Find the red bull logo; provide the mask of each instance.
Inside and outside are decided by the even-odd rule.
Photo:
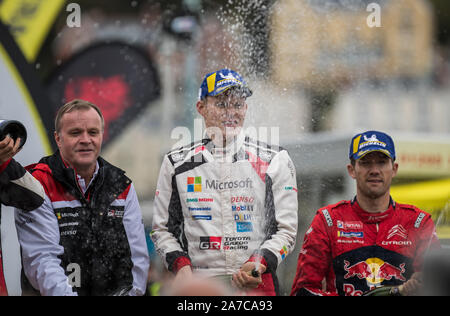
[[[347,260],[344,260],[344,270],[348,272],[344,275],[344,279],[348,279],[356,276],[360,279],[366,279],[369,287],[379,286],[384,280],[391,280],[394,278],[401,281],[407,281],[403,275],[405,272],[405,263],[403,263],[398,267],[390,264],[378,258],[370,258],[368,259],[357,263],[351,266]]]

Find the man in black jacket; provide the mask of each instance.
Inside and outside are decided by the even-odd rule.
[[[110,164],[100,157],[104,126],[104,120],[101,112],[97,106],[82,100],[75,100],[65,105],[58,111],[55,122],[55,139],[59,150],[51,156],[42,158],[39,163],[30,167],[30,171],[41,183],[45,191],[45,200],[41,207],[28,214],[18,210],[16,214],[16,225],[22,252],[23,271],[25,276],[22,290],[31,295],[33,289],[38,291],[43,295],[144,295],[149,265],[149,260],[141,211],[133,184],[124,171]]]
[[[8,135],[0,142],[0,203],[9,206],[17,207],[26,211],[30,211],[40,206],[44,200],[44,191],[39,182],[35,179],[17,162],[12,158],[18,153],[20,144],[20,137],[15,140]],[[4,296],[8,294],[6,287],[3,271],[3,263],[1,249],[0,247],[0,295]],[[1,210],[0,212],[0,223],[1,221]]]

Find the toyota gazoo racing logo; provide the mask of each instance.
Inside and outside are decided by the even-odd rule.
[[[359,279],[366,279],[368,288],[373,288],[381,285],[384,280],[390,280],[394,279],[405,282],[406,278],[402,275],[405,273],[405,263],[403,263],[398,267],[395,266],[378,258],[369,258],[368,260],[362,261],[350,266],[350,262],[344,259],[344,269],[347,273],[344,275],[344,279],[349,279],[355,277]],[[363,295],[361,291],[358,291],[359,295]],[[358,293],[353,293],[353,295],[358,295]]]

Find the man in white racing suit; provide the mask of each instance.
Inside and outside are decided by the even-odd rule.
[[[297,218],[298,206],[295,168],[286,150],[251,139],[242,132],[247,107],[246,100],[252,93],[241,76],[232,70],[224,69],[206,75],[200,90],[197,110],[204,118],[207,138],[170,152],[164,157],[158,180],[155,202],[152,237],[158,252],[169,270],[175,273],[178,280],[191,277],[193,272],[204,276],[232,278],[233,285],[242,290],[251,290],[260,295],[278,295],[279,291],[276,270],[279,264],[294,249],[297,230]]]

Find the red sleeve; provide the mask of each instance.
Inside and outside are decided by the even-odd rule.
[[[332,267],[332,259],[331,244],[325,220],[322,214],[318,211],[310,227],[305,235],[303,245],[298,258],[297,271],[294,280],[291,293],[292,296],[299,295],[320,295],[322,296],[337,295],[336,289],[327,289],[331,292],[324,291],[322,282],[326,277]]]
[[[0,173],[4,171],[7,167],[11,161],[13,159],[10,159],[4,163],[0,165]]]
[[[418,245],[414,259],[413,265],[414,271],[422,271],[423,261],[429,250],[434,251],[432,250],[437,250],[441,249],[441,247],[436,231],[434,223],[430,215],[428,213],[421,224],[422,228],[420,232],[420,242]]]
[[[249,262],[258,262],[265,266],[266,267],[268,267],[267,261],[266,260],[262,255],[258,254],[254,254],[246,261]]]
[[[182,256],[180,256],[174,261],[172,271],[173,272],[176,274],[181,268],[187,265],[192,266],[190,259],[186,257]]]

